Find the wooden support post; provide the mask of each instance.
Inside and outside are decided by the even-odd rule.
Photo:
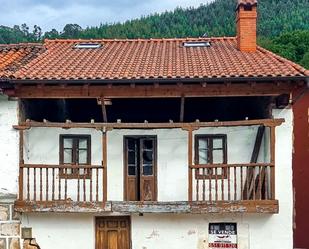
[[[271,199],[275,200],[275,142],[276,144],[275,137],[275,126],[271,126],[270,129],[270,161],[273,165],[271,168],[271,177],[270,181],[271,189]]]
[[[188,132],[188,199],[191,203],[192,199],[192,194],[193,196],[192,189],[192,180],[193,182],[192,176],[193,178],[192,171],[193,169],[191,168],[192,164],[192,160],[193,152],[192,154],[193,140],[193,134],[192,129],[189,129]]]
[[[102,159],[103,173],[103,200],[104,206],[107,200],[107,132],[104,128],[102,131],[102,153],[103,161]]]
[[[23,150],[24,142],[24,132],[25,131],[21,130],[19,132],[19,200],[23,200],[23,168],[21,167],[24,162],[24,148]],[[29,182],[28,183],[29,185]]]
[[[185,99],[184,95],[182,95],[181,98],[180,113],[180,122],[184,122],[184,113]]]
[[[102,112],[103,118],[103,122],[106,123],[108,122],[107,115],[106,107],[105,103],[105,99],[103,98],[101,98],[101,102]]]

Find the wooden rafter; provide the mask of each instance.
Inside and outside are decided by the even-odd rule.
[[[181,97],[180,112],[180,122],[183,122],[184,120],[184,114],[185,100],[185,96],[184,95],[182,96]]]
[[[258,83],[253,85],[244,83],[222,84],[207,84],[207,86],[199,84],[166,85],[151,84],[143,85],[135,85],[134,88],[129,85],[100,85],[90,85],[85,88],[83,85],[68,85],[64,87],[57,85],[46,85],[40,88],[32,85],[19,85],[13,92],[11,89],[8,91],[4,90],[4,93],[14,97],[25,98],[99,98],[103,96],[106,98],[138,98],[151,97],[155,98],[172,97],[179,97],[183,96],[190,97],[211,97],[216,96],[220,97],[229,96],[277,96],[283,94],[288,94],[299,86],[290,82],[278,85],[274,83]]]
[[[180,123],[77,123],[69,122],[65,123],[49,122],[38,122],[32,121],[26,122],[22,122],[18,125],[14,125],[13,128],[19,130],[28,129],[32,127],[42,127],[63,128],[67,129],[74,128],[86,128],[101,129],[105,127],[105,129],[158,129],[179,128],[187,130],[190,129],[197,129],[201,127],[220,127],[243,126],[247,126],[262,125],[268,127],[272,127],[279,126],[286,120],[282,119],[261,119],[259,120],[249,120],[235,121],[213,122],[202,122]]]

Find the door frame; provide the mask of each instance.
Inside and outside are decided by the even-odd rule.
[[[154,139],[154,167],[153,171],[154,183],[154,201],[157,201],[157,156],[158,158],[157,151],[158,151],[157,144],[157,135],[124,135],[123,138],[123,168],[124,180],[123,195],[124,201],[128,201],[127,194],[128,176],[127,178],[128,171],[126,145],[126,139],[129,138],[139,139],[146,138],[150,138]],[[140,190],[140,185],[139,188]]]
[[[116,216],[113,215],[109,216],[95,216],[94,219],[94,227],[95,225],[94,235],[95,237],[94,242],[95,246],[94,244],[95,249],[97,249],[97,220],[100,219],[121,219],[126,218],[128,222],[128,236],[129,248],[132,249],[132,237],[131,230],[132,232],[131,223],[131,216],[125,215],[120,215]]]

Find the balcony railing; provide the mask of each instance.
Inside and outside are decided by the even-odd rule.
[[[106,182],[107,184],[105,167],[101,165],[46,165],[22,164],[20,167],[20,187],[19,200],[22,201],[45,203],[65,202],[67,201],[88,203],[95,202],[106,202]]]
[[[255,200],[275,200],[274,189],[275,180],[274,173],[274,164],[258,163],[252,163],[250,164],[226,164],[192,165],[190,168],[192,172],[191,176],[192,180],[191,190],[192,192],[192,201],[232,201]]]

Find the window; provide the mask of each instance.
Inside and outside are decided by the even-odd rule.
[[[81,43],[74,45],[74,48],[81,49],[96,49],[101,47],[102,45],[98,43]]]
[[[227,139],[226,135],[195,135],[195,164],[199,165],[218,164],[227,164]],[[196,178],[201,179],[219,177],[219,178],[226,177],[226,170],[219,167],[218,168],[214,168],[202,169],[196,170]]]
[[[184,42],[183,45],[185,47],[210,47],[211,45],[212,44],[208,41],[187,41],[189,42]]]
[[[78,166],[89,165],[91,164],[91,152],[90,147],[91,135],[60,135],[60,164],[63,165],[73,166],[68,168],[63,169],[60,173],[61,176],[72,178],[76,178],[85,176],[90,176],[88,170],[82,168],[78,168]]]

